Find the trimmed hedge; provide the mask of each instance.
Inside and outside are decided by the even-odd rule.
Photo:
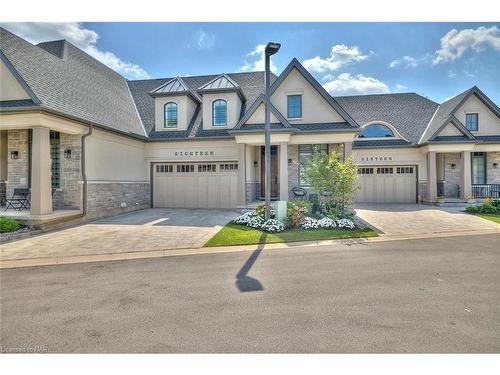
[[[21,226],[20,226],[19,222],[14,219],[4,217],[0,217],[0,233],[5,233],[14,232],[20,229]]]
[[[479,205],[469,206],[465,210],[470,213],[493,214],[500,214],[500,200],[487,199],[484,204]]]

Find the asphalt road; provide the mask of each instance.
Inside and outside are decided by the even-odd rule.
[[[5,270],[1,270],[1,345],[4,352],[15,348],[38,347],[49,352],[314,352],[378,352],[500,352],[500,235],[441,238],[366,244],[362,242],[346,245],[190,256]]]

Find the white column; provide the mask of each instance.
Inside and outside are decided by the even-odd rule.
[[[288,160],[287,143],[280,143],[280,158],[279,179],[280,183],[279,187],[280,191],[280,201],[288,201]]]
[[[427,171],[428,175],[427,182],[427,202],[436,202],[437,198],[437,183],[436,160],[436,152],[427,152]]]
[[[460,198],[465,199],[472,193],[472,189],[471,166],[471,151],[463,151],[460,153],[461,159],[461,170],[460,193]]]
[[[246,206],[246,144],[242,143],[238,145],[238,153],[239,157],[238,164],[238,206]]]
[[[50,137],[49,139],[50,130],[47,128],[33,128],[32,135],[32,144],[31,201],[31,213],[34,215],[42,215],[52,213],[52,199],[51,176]]]
[[[344,161],[350,156],[352,155],[352,142],[345,142],[344,145],[343,150],[344,148]]]

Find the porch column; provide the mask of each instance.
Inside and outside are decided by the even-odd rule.
[[[288,150],[287,143],[280,143],[280,162],[279,173],[280,189],[280,201],[288,201]]]
[[[428,176],[427,181],[427,200],[430,202],[436,202],[437,198],[437,184],[436,161],[436,152],[431,151],[427,153],[427,172]]]
[[[238,146],[238,187],[238,200],[237,202],[238,206],[246,206],[246,144],[240,143]]]
[[[51,131],[47,128],[33,128],[32,135],[32,168],[31,191],[31,213],[34,215],[42,215],[52,213],[51,173],[50,140],[49,135]]]
[[[352,142],[345,142],[344,145],[343,150],[344,148],[344,153],[343,158],[344,156],[344,162],[346,158],[352,155]]]
[[[462,199],[466,199],[468,195],[472,194],[471,163],[471,151],[463,151],[460,153],[461,159],[461,164],[460,197]]]

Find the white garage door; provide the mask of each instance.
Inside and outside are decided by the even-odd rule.
[[[358,185],[359,189],[356,198],[356,202],[366,202],[375,203],[379,202],[408,203],[416,203],[416,167],[412,166],[371,166],[369,167],[362,167],[358,168]]]
[[[153,167],[153,207],[187,208],[236,208],[237,200],[238,186],[237,182],[238,168],[238,163],[234,162],[205,162],[203,163],[175,163],[155,164]]]

